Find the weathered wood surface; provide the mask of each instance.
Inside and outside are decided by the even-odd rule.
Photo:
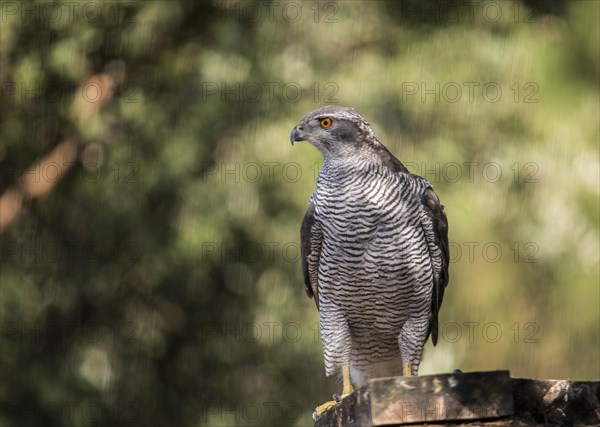
[[[550,425],[554,426],[575,425],[600,426],[600,382],[594,381],[543,380],[510,378],[508,371],[493,371],[422,376],[413,378],[393,377],[372,380],[349,396],[317,420],[315,427],[406,425],[421,426],[509,426],[518,427]]]

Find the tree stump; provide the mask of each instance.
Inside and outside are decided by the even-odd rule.
[[[511,426],[515,427],[541,425],[600,425],[600,381],[543,380],[511,378],[508,371],[491,371],[487,372],[458,373],[411,377],[391,377],[369,380],[366,385],[352,393],[318,419],[314,427],[361,426],[365,427],[410,425],[417,426],[441,425],[448,426]]]

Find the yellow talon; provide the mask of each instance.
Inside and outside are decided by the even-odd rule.
[[[350,378],[350,373],[348,365],[342,365],[342,379],[343,383],[341,400],[354,391]],[[315,410],[313,414],[313,419],[315,421],[331,408],[340,402],[336,401],[328,401],[318,406]],[[339,398],[334,396],[337,400]]]
[[[403,364],[403,376],[406,377],[411,377],[412,375],[411,363],[409,362]]]
[[[313,413],[313,420],[315,421],[331,408],[335,406],[338,403],[334,401],[328,401],[318,406]]]

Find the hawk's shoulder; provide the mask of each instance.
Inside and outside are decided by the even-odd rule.
[[[392,172],[396,173],[397,172],[409,173],[408,169],[402,164],[400,160],[395,157],[383,144],[378,144],[374,149],[381,161],[381,164]]]

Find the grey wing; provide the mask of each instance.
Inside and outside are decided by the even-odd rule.
[[[305,290],[308,296],[314,298],[318,310],[319,307],[318,292],[318,273],[320,253],[322,241],[322,234],[318,225],[315,219],[315,207],[314,203],[310,202],[302,223],[301,230],[301,249],[302,269],[304,278]]]
[[[431,334],[433,344],[436,345],[438,337],[438,314],[442,303],[444,292],[449,280],[449,260],[448,227],[447,218],[439,199],[431,187],[427,187],[421,198],[424,213],[422,222],[426,237],[430,255],[432,259],[434,274],[432,298],[428,336]]]

